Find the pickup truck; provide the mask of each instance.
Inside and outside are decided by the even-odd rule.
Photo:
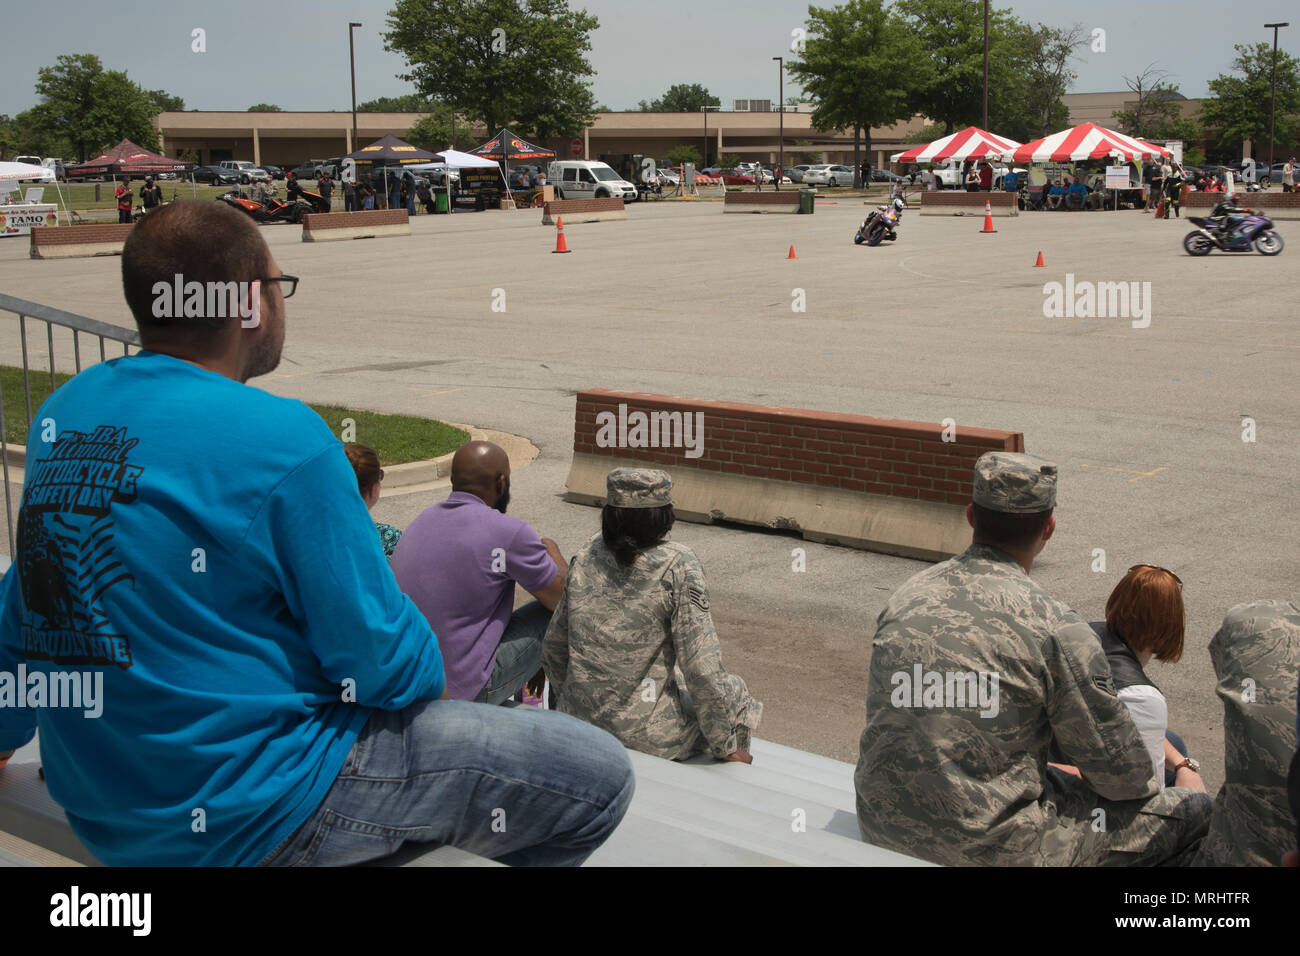
[[[271,181],[271,174],[247,161],[223,161],[219,164],[222,169],[229,170],[238,174],[240,183],[246,185],[253,181]]]

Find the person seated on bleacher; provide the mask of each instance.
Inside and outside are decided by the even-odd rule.
[[[384,472],[374,449],[358,443],[350,443],[343,446],[357,478],[359,492],[368,509],[373,509],[379,500]],[[399,528],[385,523],[375,522],[381,546],[386,558],[391,560],[393,552],[402,534]]]
[[[1181,580],[1169,570],[1148,565],[1137,565],[1130,569],[1113,590],[1107,601],[1105,621],[1092,623],[1108,659],[1118,696],[1126,705],[1154,766],[1160,787],[1177,786],[1205,790],[1196,761],[1191,759],[1182,738],[1168,729],[1168,705],[1166,699],[1142,669],[1153,659],[1174,664],[1181,658],[1184,644],[1184,609]]]
[[[1086,207],[1089,190],[1080,178],[1076,178],[1069,186],[1066,192],[1067,209],[1083,211]]]
[[[1056,180],[1052,184],[1048,192],[1046,204],[1046,208],[1052,210],[1062,209],[1065,195],[1065,189],[1061,180]]]
[[[95,720],[72,708],[0,706],[0,760],[38,733],[47,788],[90,853],[107,865],[348,865],[387,856],[407,843],[444,843],[507,863],[578,864],[603,843],[626,811],[634,786],[628,755],[612,737],[571,718],[542,711],[513,711],[445,700],[442,658],[428,623],[389,573],[339,439],[310,407],[245,384],[279,366],[287,300],[298,279],[283,275],[252,219],[221,202],[181,201],[161,207],[132,228],[121,257],[124,292],[139,329],[140,352],[90,366],[47,398],[39,414],[58,423],[57,439],[29,439],[15,565],[0,581],[0,672],[67,674],[94,667],[104,706]],[[216,315],[194,316],[187,300],[160,311],[157,288],[220,282],[226,296]]]
[[[542,639],[565,586],[567,566],[555,542],[541,537],[528,523],[506,514],[510,496],[510,462],[505,450],[489,441],[470,441],[457,450],[452,460],[451,493],[446,500],[423,511],[406,529],[391,561],[398,584],[422,611],[437,635],[446,668],[448,697],[500,705],[521,692],[527,683],[537,693],[541,688]],[[514,611],[517,583],[536,598]]]
[[[1197,866],[1276,866],[1294,844],[1296,820],[1291,814],[1287,790],[1288,769],[1296,753],[1300,722],[1297,718],[1297,664],[1300,660],[1300,601],[1266,600],[1232,607],[1208,646],[1218,681],[1216,691],[1224,707],[1225,778],[1215,800],[1209,830],[1196,861]]]
[[[666,539],[675,521],[668,473],[642,468],[617,468],[608,474],[602,529],[572,561],[565,593],[555,611],[544,641],[543,664],[559,709],[613,733],[626,747],[666,759],[685,759],[706,750],[718,759],[751,763],[750,740],[761,719],[762,704],[751,697],[743,680],[723,670],[720,645],[710,612],[707,587],[699,560],[690,547]]]
[[[864,841],[945,865],[1154,865],[1189,862],[1208,827],[1211,802],[1207,794],[1186,788],[1159,789],[1151,761],[1125,704],[1118,698],[1106,656],[1089,624],[1030,578],[1035,561],[1055,531],[1056,465],[1034,456],[1000,451],[983,454],[976,462],[972,500],[966,515],[973,528],[972,544],[962,554],[917,573],[892,594],[876,622],[866,696],[866,719],[855,776],[857,817]],[[1073,771],[1048,763],[1053,752]]]

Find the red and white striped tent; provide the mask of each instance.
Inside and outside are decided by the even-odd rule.
[[[891,156],[891,163],[933,163],[953,159],[964,161],[980,159],[990,156],[997,156],[1021,146],[1017,141],[997,136],[975,126],[971,126],[940,139]]]
[[[1130,161],[1170,156],[1170,150],[1091,123],[1085,123],[1004,152],[1001,158],[1006,161],[1031,163],[1067,162],[1109,158]]]

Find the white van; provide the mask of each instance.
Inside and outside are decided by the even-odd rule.
[[[555,187],[557,198],[565,199],[584,198],[621,198],[627,201],[636,201],[638,194],[635,185],[622,179],[616,171],[603,162],[587,161],[558,161],[547,164],[547,183]]]

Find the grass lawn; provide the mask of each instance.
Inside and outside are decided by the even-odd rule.
[[[355,440],[375,448],[382,465],[388,466],[407,462],[427,460],[453,451],[470,438],[468,433],[439,421],[411,416],[383,414],[369,411],[309,403],[337,436],[342,436],[342,419],[349,418],[355,421]],[[3,399],[7,440],[13,444],[26,444],[28,429],[21,368],[0,365],[0,393]],[[51,391],[49,371],[30,370],[33,415]],[[60,386],[73,376],[57,372],[57,380]]]
[[[101,183],[60,183],[57,191],[53,184],[44,184],[43,202],[59,204],[59,189],[69,208],[81,212],[97,209],[115,210],[114,185],[110,179]],[[198,183],[194,190],[188,181],[159,181],[164,201],[170,202],[175,198],[186,199],[190,198],[213,199],[235,187],[227,186],[216,187]],[[142,179],[131,183],[136,204],[140,202],[139,191],[143,186]],[[280,181],[277,185],[280,197],[284,196],[284,184]],[[96,185],[100,186],[100,198],[96,201],[94,194]],[[24,191],[30,186],[35,184],[21,184]]]

